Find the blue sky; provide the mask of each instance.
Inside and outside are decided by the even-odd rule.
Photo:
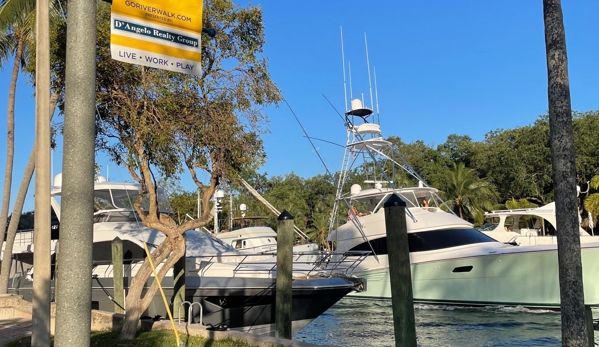
[[[419,140],[434,146],[444,142],[449,134],[469,135],[478,142],[491,130],[529,125],[547,111],[547,86],[542,1],[522,0],[488,1],[471,0],[447,1],[440,0],[404,1],[267,1],[251,3],[262,7],[264,17],[267,43],[263,54],[268,58],[272,76],[309,136],[341,144],[345,142],[345,130],[339,114],[345,110],[340,28],[343,28],[346,71],[351,63],[352,93],[355,98],[364,94],[366,105],[371,107],[364,35],[367,35],[373,93],[375,68],[381,125],[384,136],[397,135],[407,142]],[[599,110],[599,20],[599,1],[563,1],[569,64],[569,72],[573,111]],[[270,119],[270,133],[263,137],[268,160],[262,171],[274,176],[293,172],[305,178],[327,172],[286,104],[265,109]],[[13,193],[17,190],[34,138],[34,108],[33,90],[25,76],[21,76],[17,94],[16,123],[16,150]],[[4,168],[6,148],[6,103],[12,66],[7,64],[0,73],[0,167]],[[337,171],[341,164],[342,149],[324,142],[314,141],[329,171]],[[120,180],[127,171],[110,163],[110,180]],[[60,172],[62,147],[54,155],[54,173]],[[24,210],[33,210],[32,187]],[[108,164],[102,156],[97,158],[105,173]],[[184,179],[184,186],[193,189]],[[346,80],[349,95],[349,76]]]

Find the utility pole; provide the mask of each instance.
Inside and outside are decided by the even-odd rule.
[[[50,346],[51,257],[50,242],[51,235],[50,188],[50,149],[51,143],[50,132],[49,101],[50,97],[49,24],[49,0],[37,0],[36,13],[36,106],[35,184],[34,257],[34,273],[32,308],[32,333],[31,346],[36,347]]]
[[[90,346],[91,312],[91,287],[93,228],[93,203],[95,148],[95,87],[96,65],[96,2],[87,0],[69,0],[68,5],[66,71],[65,84],[66,88],[65,103],[63,174],[63,192],[61,200],[61,226],[59,263],[61,271],[58,281],[55,347],[80,346]]]

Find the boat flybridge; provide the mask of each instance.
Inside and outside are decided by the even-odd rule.
[[[236,217],[231,216],[227,230],[219,227],[214,228],[214,236],[236,249],[242,252],[257,253],[275,253],[277,250],[277,234],[268,223],[268,217],[264,216],[250,216],[246,215],[247,210],[247,205],[243,203],[239,206],[240,215]],[[303,258],[310,257],[316,261],[320,256],[318,243],[311,242],[306,234],[294,225],[294,231],[296,235],[296,240],[293,246],[293,253],[299,255],[307,255]],[[280,212],[277,210],[256,191],[247,182],[243,181],[246,186],[255,197],[274,213],[280,216]],[[215,222],[219,222],[216,217]]]
[[[256,333],[275,335],[275,314],[276,255],[242,253],[209,234],[189,229],[186,233],[186,300],[193,303],[192,321]],[[94,184],[93,267],[92,308],[113,312],[116,304],[126,308],[126,303],[115,303],[112,298],[114,294],[111,242],[117,237],[122,240],[125,269],[124,283],[126,288],[146,257],[142,242],[146,242],[150,251],[165,240],[165,235],[157,230],[144,227],[132,205],[141,192],[139,184],[110,182],[100,177]],[[293,262],[292,308],[292,330],[295,334],[352,290],[360,290],[361,282],[348,271],[352,266],[336,267],[335,271],[324,269],[321,262]],[[23,295],[25,299],[32,300],[33,262],[33,230],[18,232],[13,250],[9,292]],[[59,250],[61,183],[60,173],[55,179],[51,197],[55,222],[52,229],[52,278],[54,278],[56,254]],[[166,317],[166,310],[163,305],[161,296],[158,292],[150,307],[144,314],[151,317],[159,316]],[[173,296],[173,273],[170,269],[162,284],[167,296]],[[170,208],[164,190],[158,189],[159,210],[169,214]],[[345,258],[340,260],[338,264],[347,263]],[[355,256],[350,261],[356,263]]]
[[[495,210],[490,212],[486,212],[484,216],[486,223],[477,229],[495,239],[502,242],[514,243],[520,245],[557,244],[557,228],[555,208],[555,201],[540,207],[516,209]],[[599,236],[591,235],[579,226],[578,226],[581,243],[586,243],[599,242]]]
[[[234,248],[242,252],[257,253],[272,253],[277,251],[277,234],[267,223],[268,218],[264,216],[244,216],[231,218],[231,229],[221,230],[213,236],[230,245]],[[301,254],[318,256],[319,250],[318,244],[313,242],[297,242],[293,247],[293,253],[301,256]]]
[[[373,110],[363,107],[360,100],[351,100],[352,109],[346,112],[347,141],[338,182],[336,200],[327,241],[336,246],[335,252],[358,251],[373,252],[358,264],[353,274],[366,280],[367,286],[365,291],[349,295],[364,298],[386,299],[391,297],[388,249],[383,204],[394,193],[406,202],[406,219],[411,265],[413,296],[415,303],[466,305],[516,305],[534,308],[560,308],[557,248],[555,244],[531,246],[516,246],[500,242],[473,228],[472,224],[458,217],[445,205],[436,188],[429,187],[395,150],[393,144],[382,137],[380,126],[372,121]],[[585,303],[591,306],[599,306],[599,261],[599,243],[584,243],[582,249]],[[355,167],[364,175],[358,183],[351,177]],[[417,183],[412,186],[399,184],[405,181],[406,174]]]

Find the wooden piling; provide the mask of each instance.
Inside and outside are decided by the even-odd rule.
[[[294,232],[293,228],[294,224],[294,217],[285,210],[278,216],[277,245],[277,267],[276,282],[275,337],[288,339],[292,339],[292,272],[293,252]]]
[[[112,255],[113,276],[114,296],[115,303],[114,307],[115,309],[115,313],[125,313],[125,311],[119,306],[120,304],[124,309],[125,305],[124,284],[123,255],[123,246],[122,242],[120,238],[116,237],[111,243]]]
[[[173,284],[174,288],[173,292],[173,296],[171,300],[172,304],[173,319],[177,319],[180,317],[185,317],[185,320],[187,320],[185,308],[180,306],[186,300],[185,295],[185,291],[186,287],[185,284],[186,262],[186,258],[184,254],[176,263],[173,268]],[[182,236],[185,241],[186,235],[184,233]],[[180,312],[181,308],[184,311]]]
[[[395,347],[416,347],[415,317],[414,310],[408,240],[406,218],[406,204],[398,195],[394,194],[384,203],[389,269],[392,299],[392,305],[395,340]]]
[[[593,314],[591,308],[592,307],[585,305],[585,312],[586,324],[588,340],[588,346],[590,347],[595,347],[594,336]]]

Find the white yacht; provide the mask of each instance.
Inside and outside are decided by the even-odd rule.
[[[516,246],[499,242],[475,229],[472,224],[459,218],[445,206],[436,189],[425,185],[413,169],[394,152],[392,144],[382,137],[380,126],[372,121],[373,110],[363,107],[360,100],[352,100],[352,110],[346,112],[347,142],[337,189],[337,199],[331,220],[336,221],[331,227],[328,241],[336,245],[336,252],[355,251],[372,251],[371,255],[357,265],[353,274],[366,280],[366,291],[349,294],[356,297],[383,299],[391,297],[387,249],[387,240],[383,205],[392,194],[396,194],[407,203],[406,216],[414,303],[469,305],[516,305],[539,308],[559,308],[560,302],[558,272],[557,246],[553,244],[530,246]],[[599,270],[599,243],[583,243],[582,250],[585,304],[599,307],[599,279],[596,275]],[[400,171],[417,178],[419,183],[416,187],[399,187],[396,176],[387,173]],[[366,178],[361,182],[351,182],[350,174],[358,165]],[[339,217],[344,210],[348,211],[347,219]],[[358,212],[348,212],[355,206]]]
[[[204,324],[257,333],[274,335],[274,323],[276,268],[276,256],[272,254],[253,255],[240,252],[210,235],[202,232],[191,230],[186,232],[186,300],[197,304],[192,305],[194,320]],[[140,267],[146,256],[143,246],[144,241],[151,250],[165,239],[164,233],[143,226],[132,206],[140,191],[139,185],[131,183],[114,183],[101,178],[95,182],[94,191],[93,280],[92,297],[92,308],[113,312],[115,305],[114,294],[111,242],[117,237],[122,240],[125,269],[125,289]],[[325,270],[317,265],[295,261],[293,265],[292,312],[292,332],[296,333],[351,291],[359,288],[361,282],[346,272]],[[21,295],[30,300],[32,296],[33,254],[33,230],[18,232],[13,250],[9,292]],[[51,196],[54,220],[52,231],[52,278],[54,278],[56,254],[59,250],[61,179],[57,176]],[[167,317],[159,292],[144,315]],[[173,279],[171,269],[162,284],[167,296],[173,296]],[[164,211],[170,210],[164,191],[158,189],[160,209]],[[125,307],[125,303],[116,303]]]
[[[258,253],[271,253],[277,251],[277,234],[267,223],[268,218],[261,216],[244,216],[232,218],[230,229],[222,230],[213,235],[217,238],[236,249],[243,252]],[[293,254],[306,253],[314,253],[318,254],[319,248],[317,243],[307,241],[303,239],[299,239],[293,246]]]
[[[557,244],[555,201],[543,206],[534,208],[496,210],[485,213],[485,223],[478,230],[498,241],[520,245]],[[580,242],[584,243],[599,242],[599,236],[591,235],[579,226]]]

